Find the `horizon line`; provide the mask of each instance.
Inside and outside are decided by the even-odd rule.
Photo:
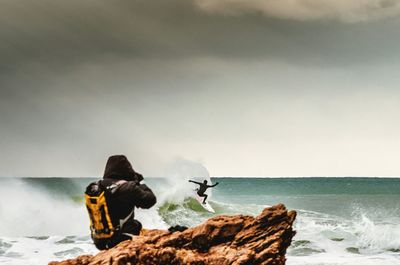
[[[349,175],[345,176],[315,176],[317,175],[311,176],[266,176],[254,175],[250,176],[236,175],[213,175],[215,176],[210,176],[210,178],[400,178],[400,174],[399,176],[353,176]],[[0,176],[0,178],[78,178],[102,178],[102,176]],[[147,178],[166,178],[166,176],[145,176],[145,180]]]

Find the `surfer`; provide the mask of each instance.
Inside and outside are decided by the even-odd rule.
[[[213,185],[207,185],[207,180],[204,180],[203,183],[198,182],[191,180],[188,181],[199,185],[199,187],[197,190],[196,188],[198,196],[203,197],[204,197],[203,202],[201,203],[206,204],[206,200],[208,196],[208,195],[203,193],[209,188],[210,188],[214,187],[220,183],[217,182]]]
[[[141,224],[138,220],[134,219],[134,211],[135,207],[146,209],[151,208],[156,202],[156,198],[151,189],[144,184],[139,183],[144,179],[141,174],[135,172],[127,158],[123,155],[115,155],[108,158],[104,174],[103,179],[96,182],[92,182],[87,188],[85,193],[86,199],[86,203],[91,221],[91,234],[95,245],[99,250],[108,249],[125,240],[131,239],[133,235],[139,235],[142,228]]]

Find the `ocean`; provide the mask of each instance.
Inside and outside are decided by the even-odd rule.
[[[381,265],[400,264],[400,178],[250,178],[239,178],[219,177],[210,179],[213,183],[219,182],[218,186],[207,192],[211,195],[208,201],[218,214],[239,214],[258,215],[264,207],[283,202],[288,209],[296,210],[298,214],[295,224],[296,235],[287,254],[287,265],[361,264]],[[0,178],[0,221],[0,264],[46,264],[50,261],[72,258],[82,254],[94,254],[98,252],[92,244],[89,235],[89,220],[83,202],[83,192],[86,185],[96,179],[92,178]],[[156,206],[148,210],[137,209],[136,217],[147,228],[165,228],[177,224],[191,226],[199,224],[215,214],[205,211],[194,199],[188,199],[196,187],[186,181],[157,178],[147,178],[146,182],[154,191],[158,199]]]

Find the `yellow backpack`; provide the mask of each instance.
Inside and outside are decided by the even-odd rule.
[[[103,188],[99,181],[90,184],[87,188],[85,193],[85,197],[86,207],[88,211],[90,220],[90,227],[92,238],[99,239],[104,239],[109,238],[113,236],[117,229],[113,224],[110,216],[106,198],[107,189]]]

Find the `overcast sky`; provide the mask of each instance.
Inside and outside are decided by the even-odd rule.
[[[202,163],[212,175],[237,176],[400,176],[400,2],[393,0],[187,0],[160,1],[52,0],[2,0],[0,7],[0,176],[101,176],[108,155],[126,154],[136,169],[148,176],[160,176],[177,157]]]

